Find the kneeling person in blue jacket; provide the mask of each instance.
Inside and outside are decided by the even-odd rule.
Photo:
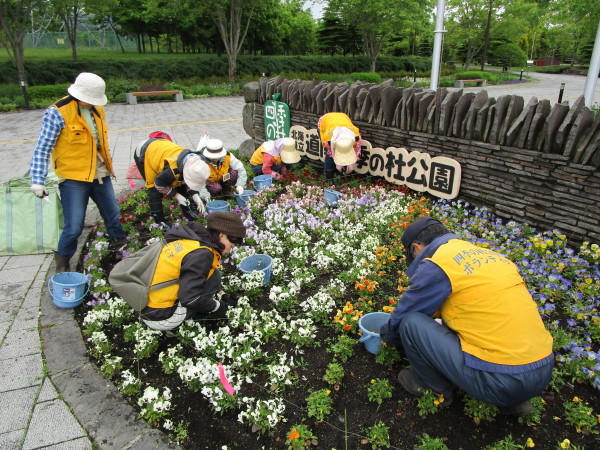
[[[192,222],[185,226],[172,226],[165,235],[167,242],[160,255],[151,284],[154,288],[149,294],[147,306],[141,311],[143,321],[149,328],[165,331],[174,329],[187,320],[221,319],[226,318],[226,310],[236,302],[224,293],[221,282],[220,259],[236,245],[241,244],[246,234],[246,229],[239,214],[232,212],[213,212],[207,216],[207,228],[197,222]],[[179,283],[159,289],[155,288],[162,283],[166,283],[177,278]]]
[[[540,394],[551,380],[553,364],[552,337],[543,324],[536,305],[515,265],[499,253],[470,244],[448,231],[436,218],[422,217],[406,228],[402,239],[407,255],[410,286],[399,301],[388,323],[381,328],[381,337],[386,343],[403,347],[411,367],[402,370],[398,377],[403,387],[413,395],[422,396],[425,388],[444,395],[447,405],[453,401],[455,386],[477,399],[500,407],[503,413],[524,416],[531,411],[531,398]],[[441,325],[431,316],[441,315]]]

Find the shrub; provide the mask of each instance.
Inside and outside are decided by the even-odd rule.
[[[356,73],[351,73],[350,76],[356,80],[358,80],[367,83],[373,83],[377,84],[381,83],[382,79],[381,75],[379,73],[371,72],[354,72]]]

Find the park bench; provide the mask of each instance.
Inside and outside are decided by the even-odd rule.
[[[173,101],[180,102],[178,101],[183,101],[182,91],[178,90],[164,90],[160,91],[135,92],[126,93],[126,100],[128,105],[137,105],[137,97],[142,96],[170,95],[172,95]]]
[[[456,80],[455,83],[454,87],[458,88],[462,88],[464,87],[464,83],[476,83],[476,87],[485,87],[486,85],[486,80],[484,79],[467,79],[463,80]]]

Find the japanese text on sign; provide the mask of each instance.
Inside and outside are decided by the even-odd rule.
[[[264,124],[266,140],[275,140],[280,138],[289,136],[290,128],[290,115],[289,106],[285,103],[273,100],[267,100],[264,105]]]
[[[404,185],[413,190],[420,192],[427,192],[435,196],[446,199],[452,199],[457,197],[459,191],[461,178],[461,167],[459,163],[451,158],[440,156],[431,157],[429,154],[416,151],[409,151],[404,148],[388,147],[387,149],[373,148],[370,143],[363,138],[360,158],[357,163],[356,172],[385,178],[388,182],[399,185]],[[313,160],[325,160],[325,149],[321,146],[318,130],[314,129],[308,130],[301,126],[295,125],[290,128],[290,134],[296,141],[297,150],[303,155]]]

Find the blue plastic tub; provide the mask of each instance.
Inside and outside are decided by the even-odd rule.
[[[89,280],[87,276],[81,273],[75,272],[63,272],[54,275],[48,282],[48,288],[55,305],[60,308],[73,308],[80,305],[89,290]]]
[[[234,195],[237,203],[240,206],[245,206],[247,202],[252,196],[256,194],[256,191],[252,190],[244,190],[242,194],[237,194],[237,193]]]
[[[327,204],[331,205],[332,206],[337,206],[337,204],[342,195],[340,192],[333,190],[325,188],[324,191],[324,198]]]
[[[364,343],[366,350],[375,355],[381,346],[381,340],[379,331],[383,325],[387,323],[391,315],[389,313],[379,312],[373,312],[365,315],[360,318],[358,324],[364,335],[358,341]]]
[[[271,175],[259,175],[254,178],[254,186],[258,192],[259,191],[260,191],[264,189],[264,188],[272,185],[272,179],[273,179]]]
[[[230,205],[227,201],[219,200],[214,200],[216,201],[211,201],[206,204],[206,209],[207,213],[218,212],[226,212],[230,210]]]
[[[244,273],[251,273],[254,271],[262,271],[264,274],[263,283],[267,284],[270,282],[272,259],[270,256],[263,254],[255,254],[244,258],[240,261],[238,268]]]

